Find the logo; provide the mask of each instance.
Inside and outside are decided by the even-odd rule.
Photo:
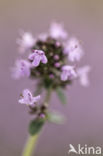
[[[71,144],[69,144],[69,148],[68,153],[70,155],[72,153],[80,155],[88,155],[92,154],[97,155],[102,155],[103,153],[102,152],[102,148],[100,146],[94,147],[93,146],[89,147],[85,144],[84,146],[81,146],[79,143],[76,148]]]

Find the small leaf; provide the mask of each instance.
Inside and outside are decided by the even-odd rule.
[[[44,124],[45,121],[42,119],[34,119],[36,120],[32,120],[30,123],[29,128],[29,133],[32,135],[34,135],[38,133],[41,129]]]
[[[57,124],[63,124],[65,120],[65,117],[59,113],[57,112],[49,112],[47,115],[47,120],[50,122]]]
[[[66,104],[67,103],[65,94],[64,93],[63,91],[60,87],[56,89],[56,92],[60,100],[63,104]]]

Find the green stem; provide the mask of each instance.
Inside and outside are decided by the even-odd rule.
[[[29,136],[26,144],[23,152],[22,156],[31,156],[32,154],[32,150],[33,152],[35,148],[33,148],[37,145],[36,144],[38,137],[38,135],[33,135],[35,136]]]
[[[39,136],[39,134],[36,135],[32,136],[29,136],[29,137],[23,151],[22,156],[31,156],[34,150],[35,153],[36,144]],[[47,105],[50,99],[52,89],[50,87],[47,91],[46,98],[45,97],[45,102]]]
[[[45,103],[48,103],[49,102],[52,90],[52,87],[50,87],[49,89],[48,87],[47,93],[45,99]]]

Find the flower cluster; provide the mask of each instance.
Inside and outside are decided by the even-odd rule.
[[[80,41],[76,38],[74,37],[68,38],[68,34],[64,28],[64,25],[59,23],[53,22],[55,23],[52,23],[47,33],[43,33],[34,38],[31,33],[27,32],[21,32],[21,38],[17,40],[17,42],[19,46],[19,50],[21,54],[25,54],[26,52],[26,59],[21,58],[16,61],[15,65],[12,69],[12,75],[15,79],[19,79],[22,77],[27,77],[38,80],[40,85],[45,88],[47,89],[51,87],[55,90],[59,87],[64,88],[68,85],[72,83],[75,79],[78,79],[81,85],[86,86],[90,85],[89,84],[88,75],[90,68],[88,65],[83,67],[77,68],[77,63],[80,61],[84,54]],[[24,90],[21,97],[19,101],[19,103],[29,105],[30,109],[35,112],[36,110],[36,103],[37,105],[39,98],[40,100],[40,96],[33,97],[31,93],[27,88],[26,90]],[[39,110],[41,110],[41,107],[39,107]]]

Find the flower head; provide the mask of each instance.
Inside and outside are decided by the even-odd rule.
[[[21,97],[18,102],[22,104],[31,105],[31,106],[38,102],[40,98],[40,95],[39,95],[35,97],[32,96],[31,92],[27,89],[26,88],[23,92]]]
[[[64,26],[62,24],[54,22],[55,23],[52,23],[50,27],[50,31],[48,32],[50,32],[50,36],[55,39],[66,39],[68,35],[67,36],[67,32],[64,30]]]
[[[45,55],[44,51],[40,50],[34,50],[34,52],[33,53],[29,55],[29,60],[33,61],[32,62],[32,66],[35,67],[39,66],[40,62],[42,62],[44,64],[48,63],[47,62],[47,57]]]
[[[89,68],[91,67],[87,65],[87,66],[82,67],[77,70],[79,71],[77,71],[80,83],[82,86],[87,87],[89,84],[88,73],[89,73],[91,68]]]
[[[23,33],[21,33],[21,39],[18,39],[17,42],[19,45],[20,46],[19,49],[20,52],[23,53],[27,50],[31,48],[32,48],[32,47],[35,43],[35,39],[33,37],[31,33],[27,32]]]
[[[83,52],[82,48],[79,42],[76,38],[73,38],[69,40],[66,44],[64,48],[64,53],[67,54],[68,54],[68,59],[73,62],[75,61],[79,61],[82,57],[84,53]]]
[[[31,33],[26,32],[21,34],[21,39],[18,40],[21,50],[25,51],[29,49],[30,54],[29,55],[25,61],[21,60],[17,61],[15,66],[13,69],[13,77],[17,79],[18,79],[25,76],[29,77],[33,79],[37,79],[39,82],[37,83],[42,85],[41,86],[46,88],[46,89],[52,86],[53,90],[59,87],[64,88],[68,85],[70,85],[74,79],[74,78],[78,77],[82,85],[87,85],[88,83],[87,75],[88,71],[87,68],[82,70],[77,68],[77,65],[75,66],[82,57],[84,53],[84,52],[79,41],[74,37],[73,37],[68,40],[68,35],[65,29],[64,30],[64,25],[60,23],[53,22],[50,27],[49,31],[36,36],[35,40],[31,34]],[[74,65],[72,64],[71,66],[71,63],[75,63]]]
[[[30,68],[31,66],[29,62],[25,60],[21,59],[19,61],[18,59],[15,63],[15,65],[12,69],[12,76],[14,79],[18,79],[22,77],[29,77],[30,75]]]
[[[64,81],[68,80],[69,79],[70,80],[77,77],[77,74],[74,68],[74,66],[73,66],[66,65],[62,67],[61,80]]]

